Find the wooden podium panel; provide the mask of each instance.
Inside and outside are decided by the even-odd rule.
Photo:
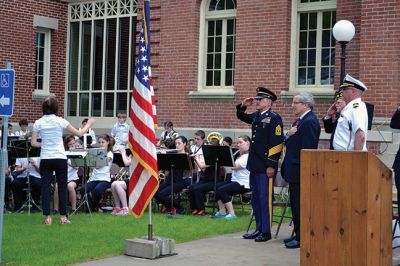
[[[301,155],[301,252],[301,265],[388,265],[392,264],[391,234],[392,204],[392,172],[373,154],[369,152],[336,151],[326,150],[302,150]]]

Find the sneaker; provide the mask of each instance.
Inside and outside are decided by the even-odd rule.
[[[162,207],[161,211],[159,212],[163,213],[167,213],[168,211],[166,207]]]
[[[114,207],[111,213],[111,215],[116,215],[121,209],[118,207]]]
[[[225,219],[230,220],[236,219],[237,217],[238,216],[234,215],[229,214],[225,216]]]
[[[200,210],[195,214],[198,216],[205,216],[206,214],[205,210]]]
[[[198,212],[198,210],[193,210],[192,213],[192,215],[196,215]]]
[[[215,218],[219,218],[224,217],[227,215],[226,213],[216,212],[214,215]]]
[[[129,215],[129,211],[127,207],[124,207],[120,209],[120,211],[115,214],[118,216],[125,216]]]
[[[177,212],[176,208],[173,208],[172,211],[167,212],[172,215],[175,215]]]

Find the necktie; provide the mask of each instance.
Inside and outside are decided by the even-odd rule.
[[[298,126],[300,122],[300,118],[299,118],[294,122],[293,127],[298,127]]]

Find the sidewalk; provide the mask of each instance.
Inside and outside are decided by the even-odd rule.
[[[162,258],[154,260],[149,260],[126,256],[120,256],[78,264],[86,266],[105,265],[155,265],[194,266],[205,265],[209,266],[230,265],[247,265],[251,266],[266,265],[280,265],[289,266],[300,265],[300,249],[290,250],[286,249],[283,244],[282,240],[290,235],[291,229],[286,223],[282,227],[277,239],[273,239],[263,243],[257,243],[252,240],[245,240],[241,237],[244,232],[225,235],[179,244],[176,247],[177,255]],[[393,251],[393,265],[400,265],[400,247]]]

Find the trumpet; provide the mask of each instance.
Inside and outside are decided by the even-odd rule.
[[[121,181],[125,179],[128,175],[128,171],[126,167],[121,167],[118,171],[116,175],[115,176],[115,180]]]

